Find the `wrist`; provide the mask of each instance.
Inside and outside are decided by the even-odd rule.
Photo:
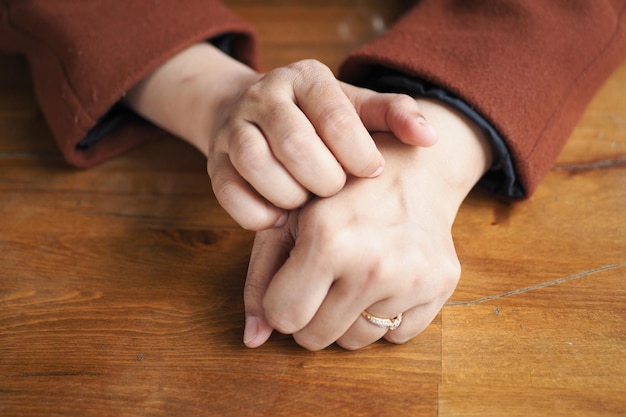
[[[234,59],[208,43],[199,43],[184,50],[153,71],[129,91],[124,101],[127,105],[150,121],[194,146],[207,157],[210,135],[220,110],[224,105],[235,98],[244,87],[257,80],[259,76],[254,70]]]
[[[490,143],[483,131],[464,115],[455,109],[438,101],[417,99],[417,101],[424,114],[437,131],[439,135],[439,142],[428,157],[431,167],[449,187],[457,191],[465,196],[469,192],[492,165],[494,157],[494,153]]]
[[[438,101],[417,99],[422,113],[438,133],[438,142],[429,148],[407,146],[396,140],[388,140],[385,136],[377,137],[376,141],[387,162],[385,172],[397,170],[399,178],[404,178],[406,182],[405,186],[419,191],[418,196],[428,196],[427,201],[419,202],[420,206],[432,204],[437,214],[443,214],[451,227],[459,207],[467,195],[490,167],[494,157],[490,143],[481,130],[462,114]]]

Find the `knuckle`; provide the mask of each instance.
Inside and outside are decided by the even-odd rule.
[[[459,261],[456,257],[448,262],[447,272],[443,273],[442,276],[441,297],[444,299],[448,299],[452,294],[456,288],[460,279],[462,269]]]
[[[362,344],[355,343],[352,341],[340,339],[337,342],[338,345],[344,349],[350,351],[355,351],[364,347]]]
[[[404,94],[389,94],[389,98],[392,99],[391,104],[392,107],[397,108],[416,107],[417,103],[415,99],[408,95]]]
[[[367,177],[374,174],[381,165],[379,158],[373,157],[368,158],[364,157],[359,160],[359,161],[357,166],[351,169],[352,174],[358,177]]]
[[[314,221],[315,228],[313,229],[320,253],[320,259],[330,258],[331,259],[335,257],[335,254],[342,253],[342,248],[345,248],[346,243],[349,243],[349,238],[347,235],[348,232],[344,230],[337,230],[332,222],[322,218],[318,221]]]
[[[289,64],[285,66],[273,69],[267,73],[252,87],[257,88],[264,92],[268,90],[267,85],[285,85],[286,82],[307,85],[311,83],[316,83],[321,78],[327,78],[330,76],[334,77],[331,69],[321,62],[315,59],[304,59]]]
[[[363,278],[363,282],[359,283],[364,290],[373,290],[388,287],[393,284],[396,280],[390,278],[398,275],[393,272],[397,269],[396,257],[390,257],[388,253],[379,241],[371,241],[366,251],[367,257]]]
[[[316,258],[330,262],[338,257],[338,255],[344,253],[346,248],[355,245],[351,239],[352,233],[350,228],[341,226],[346,224],[345,217],[349,214],[342,212],[338,212],[333,204],[328,203],[331,200],[319,199],[308,205],[301,213],[299,220],[301,235],[311,241],[310,248],[315,251]]]
[[[280,196],[276,202],[274,202],[277,206],[283,209],[289,210],[293,210],[297,209],[302,206],[307,202],[309,197],[307,192],[304,189],[300,192],[296,191],[284,194],[285,195]]]
[[[347,177],[342,170],[335,174],[330,173],[321,185],[319,189],[316,193],[319,197],[330,197],[338,193],[344,187],[347,180]]]
[[[217,180],[212,182],[213,191],[219,203],[240,226],[246,230],[257,231],[267,229],[273,225],[272,220],[268,214],[258,210],[248,210],[245,215],[238,212],[235,208],[239,205],[240,193],[238,184],[230,180]]]
[[[410,291],[418,296],[423,293],[425,287],[434,288],[430,294],[431,299],[446,299],[450,297],[454,291],[459,281],[461,274],[461,264],[456,256],[447,256],[436,258],[431,257],[421,251],[413,255],[412,261],[412,283]]]
[[[363,285],[364,289],[371,288],[379,288],[387,282],[386,277],[384,264],[385,262],[380,256],[374,255],[372,256],[370,255]]]
[[[353,107],[336,104],[326,106],[320,110],[320,120],[324,120],[323,126],[320,127],[320,134],[329,147],[336,149],[342,153],[335,155],[340,157],[351,173],[360,176],[364,176],[369,175],[380,166],[381,162],[379,153],[373,145],[372,140],[367,132]]]
[[[252,231],[261,231],[267,229],[272,226],[272,222],[266,220],[266,217],[256,216],[253,214],[249,213],[245,216],[232,215],[234,220],[245,230]]]
[[[287,68],[300,74],[308,74],[312,72],[331,72],[329,68],[323,63],[316,59],[305,59],[294,62],[288,65]]]
[[[324,125],[326,133],[336,135],[336,137],[332,137],[333,140],[339,140],[345,137],[346,131],[350,131],[354,125],[358,122],[356,112],[351,108],[345,105],[331,104],[324,106],[320,111],[320,116],[321,120],[324,120]]]
[[[286,166],[293,166],[302,165],[302,161],[310,161],[314,149],[312,146],[315,139],[315,132],[305,132],[288,129],[277,138],[275,146],[272,146],[272,150],[277,158]],[[347,177],[345,172],[337,162],[335,166],[326,164],[327,169],[320,173],[314,182],[308,182],[307,185],[315,194],[321,197],[329,197],[334,195],[342,189],[346,183]]]
[[[276,330],[284,334],[294,334],[304,327],[307,321],[303,316],[303,312],[298,307],[298,305],[288,304],[284,304],[279,308],[272,298],[266,298],[263,299],[263,308],[265,312],[265,316],[271,326]]]
[[[292,335],[297,344],[306,349],[310,351],[319,351],[325,348],[329,344],[324,343],[314,336],[310,335],[306,332],[299,332]]]
[[[268,165],[268,151],[265,143],[261,141],[256,141],[248,139],[245,134],[239,130],[234,133],[230,149],[229,156],[233,164],[240,172],[245,173],[247,172],[252,173],[261,172]]]
[[[310,155],[310,146],[311,142],[309,132],[304,133],[294,128],[289,127],[280,133],[280,136],[276,137],[277,148],[275,152],[279,158],[294,163],[302,163],[302,161]]]
[[[273,216],[271,216],[267,213],[261,213],[258,211],[254,212],[249,212],[244,215],[239,216],[235,219],[242,228],[249,231],[260,231],[265,230],[270,228],[274,225],[276,221]]]
[[[284,334],[292,334],[297,330],[295,325],[293,323],[293,318],[286,314],[281,314],[269,309],[265,305],[265,316],[271,326],[276,330]]]
[[[245,113],[245,110],[257,106],[261,103],[265,102],[268,96],[266,84],[272,79],[266,75],[258,82],[250,86],[243,91],[237,101],[235,111],[241,113]]]
[[[384,339],[391,343],[399,345],[402,344],[407,343],[418,335],[403,334],[395,331],[393,332],[388,332],[384,337]]]
[[[231,178],[217,177],[212,179],[211,183],[213,192],[220,203],[226,210],[230,210],[229,209],[237,199],[238,189],[237,185]]]
[[[314,59],[305,59],[289,65],[285,70],[289,72],[288,76],[293,80],[293,84],[298,96],[311,97],[315,97],[328,86],[333,85],[339,85],[332,71],[324,64]]]
[[[319,110],[319,119],[325,121],[320,128],[322,137],[327,141],[331,141],[335,143],[346,142],[353,142],[358,143],[360,127],[362,123],[358,117],[355,110],[348,105],[335,103],[326,105]]]
[[[387,109],[385,116],[387,122],[390,126],[399,125],[397,124],[404,125],[408,124],[413,117],[413,113],[420,110],[417,103],[412,97],[404,94],[395,94],[390,99],[390,103]]]

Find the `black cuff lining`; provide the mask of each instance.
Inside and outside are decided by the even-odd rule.
[[[83,151],[88,149],[98,142],[107,134],[120,125],[130,120],[137,119],[142,119],[141,116],[119,102],[117,102],[113,107],[98,119],[96,123],[87,133],[85,137],[80,140],[76,146],[77,150]],[[233,51],[233,44],[238,34],[226,33],[207,40],[228,55],[232,55]]]
[[[362,86],[381,92],[403,93],[409,95],[437,99],[453,107],[465,115],[484,131],[491,143],[496,156],[494,164],[478,183],[480,187],[484,188],[490,192],[512,198],[523,198],[525,194],[522,184],[518,181],[511,154],[504,139],[488,121],[467,103],[438,86],[423,80],[398,72],[388,69],[380,68],[373,71],[365,81]]]
[[[89,130],[84,138],[76,145],[76,149],[82,151],[87,150],[91,147],[107,134],[121,124],[134,119],[141,119],[140,116],[128,108],[119,103],[117,103],[97,121],[95,125]]]

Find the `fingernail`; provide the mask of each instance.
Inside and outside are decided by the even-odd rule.
[[[437,136],[437,132],[434,126],[428,122],[426,118],[421,115],[417,117],[417,121],[420,126],[425,129],[429,131],[431,135],[435,137]]]
[[[429,122],[428,122],[424,116],[420,115],[419,117],[418,115],[417,122],[422,126],[430,128],[431,126]]]
[[[383,172],[384,168],[385,167],[381,165],[374,173],[370,175],[370,178],[374,178],[378,176]]]
[[[256,338],[258,333],[259,326],[259,322],[257,318],[253,316],[248,316],[245,321],[243,340],[244,344],[247,344]]]
[[[274,225],[275,229],[277,227],[282,227],[286,223],[288,218],[288,214],[287,212],[283,212],[277,220],[275,224]]]

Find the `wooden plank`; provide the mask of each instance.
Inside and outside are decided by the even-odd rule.
[[[440,395],[442,399],[439,406],[439,417],[452,416],[462,417],[489,416],[525,417],[530,416],[606,417],[620,417],[624,415],[625,410],[623,402],[619,400],[623,395],[623,389],[619,388],[586,389],[582,388],[576,389],[543,388],[511,386],[442,385],[440,389]]]
[[[626,289],[623,283],[624,269],[612,268],[570,281],[531,290],[524,293],[495,297],[489,300],[445,307],[443,311],[442,371],[439,416],[497,415],[502,416],[540,415],[563,416],[617,416],[626,414],[626,400],[623,395],[626,377]]]
[[[254,23],[259,35],[262,46],[262,64],[265,71],[303,59],[316,58],[335,71],[349,52],[368,40],[372,39],[386,30],[408,5],[406,1],[395,0],[382,3],[377,1],[343,2],[278,1],[271,3],[265,3],[261,6],[254,2],[232,0],[227,2],[233,10]]]

